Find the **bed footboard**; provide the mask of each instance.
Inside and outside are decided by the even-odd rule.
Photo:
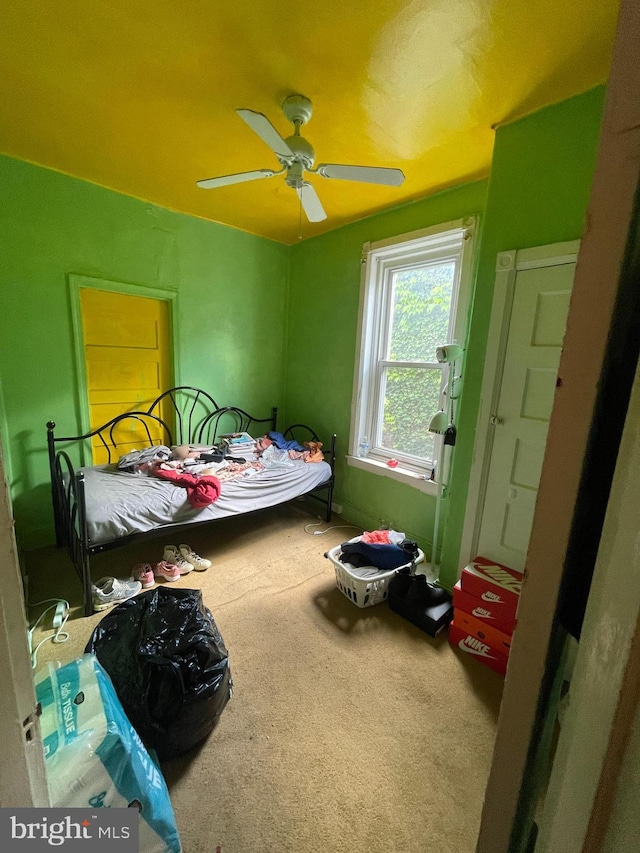
[[[84,615],[91,615],[93,611],[90,566],[90,551],[87,533],[84,482],[83,472],[76,472],[68,454],[63,450],[56,452],[54,435],[55,423],[50,421],[47,425],[48,433],[48,443],[56,542],[57,547],[66,547],[75,570],[81,582],[83,590],[83,605]]]
[[[331,465],[331,478],[317,486],[308,495],[317,500],[325,506],[325,518],[326,522],[331,522],[333,494],[335,484],[336,434],[333,434],[329,448],[322,447],[322,451],[326,461]],[[295,440],[301,444],[312,441],[316,442],[320,441],[318,434],[312,428],[305,424],[295,424],[286,428],[283,434],[286,439]],[[326,497],[321,493],[326,492]]]
[[[120,452],[119,445],[123,437],[129,438],[134,430],[143,444],[173,443],[169,426],[160,418],[146,412],[131,411],[118,416],[93,431],[79,436],[55,437],[55,421],[47,422],[47,439],[56,542],[57,547],[65,547],[82,584],[84,615],[91,615],[93,611],[90,557],[98,548],[93,548],[88,537],[85,492],[85,480],[83,472],[76,470],[67,449],[56,449],[62,443],[69,447],[86,448],[86,442],[91,442],[100,453],[104,462],[111,462],[118,458]]]

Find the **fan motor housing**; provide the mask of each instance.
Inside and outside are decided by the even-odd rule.
[[[305,168],[309,169],[313,166],[315,159],[315,153],[314,149],[308,141],[299,135],[292,135],[285,140],[294,155],[294,161],[303,164]]]

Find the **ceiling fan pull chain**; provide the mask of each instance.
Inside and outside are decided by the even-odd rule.
[[[298,194],[299,200],[299,220],[298,235],[298,239],[301,240],[302,238],[302,198],[301,194]]]

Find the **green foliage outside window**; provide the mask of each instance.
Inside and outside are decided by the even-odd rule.
[[[393,277],[392,320],[387,360],[434,362],[436,347],[448,340],[455,265],[452,261],[396,272]],[[433,458],[433,436],[428,430],[429,421],[438,408],[442,370],[404,367],[388,367],[386,373],[382,443],[390,452],[403,452],[422,458]]]

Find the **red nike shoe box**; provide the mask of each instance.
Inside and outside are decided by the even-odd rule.
[[[463,611],[455,611],[454,614],[455,621],[459,628],[465,631],[470,635],[475,637],[480,641],[488,644],[497,651],[507,656],[509,655],[512,642],[511,635],[500,631],[493,627],[488,625],[471,615]]]
[[[460,586],[463,591],[480,599],[487,606],[491,605],[496,613],[501,612],[503,622],[515,621],[523,578],[522,574],[508,567],[479,556],[464,568],[460,580]]]
[[[509,635],[513,633],[515,626],[515,616],[504,612],[504,608],[501,609],[499,604],[495,604],[491,601],[480,598],[462,589],[461,582],[457,582],[453,589],[453,607],[470,615],[487,625]]]
[[[450,644],[478,660],[483,664],[504,676],[507,668],[508,656],[503,650],[495,648],[485,640],[481,640],[457,624],[458,612],[456,612],[453,620],[450,624],[448,637]]]

